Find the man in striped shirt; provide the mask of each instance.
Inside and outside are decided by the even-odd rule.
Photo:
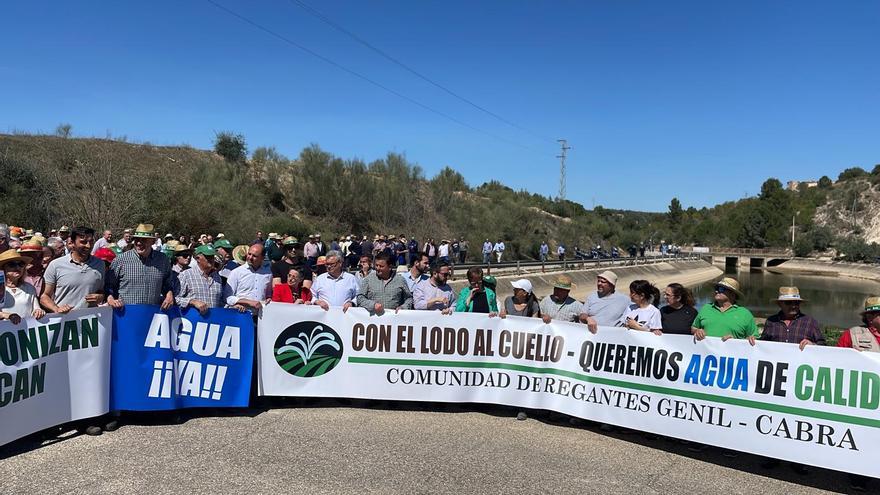
[[[374,263],[375,270],[361,280],[357,297],[357,305],[375,314],[381,314],[387,309],[413,309],[413,297],[404,279],[392,270],[392,255],[386,252],[382,252],[376,255]]]
[[[180,273],[178,277],[180,286],[175,301],[183,310],[190,306],[195,307],[203,317],[210,308],[223,307],[224,301],[222,296],[223,284],[217,269],[219,262],[217,258],[217,252],[212,245],[201,245],[194,250],[196,269],[191,268]]]

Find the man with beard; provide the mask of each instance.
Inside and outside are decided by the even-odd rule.
[[[413,305],[412,295],[402,277],[392,270],[394,260],[389,253],[383,252],[376,255],[374,263],[375,270],[361,280],[357,297],[357,305],[375,314],[382,314],[387,309],[397,310],[402,309],[412,309]]]
[[[45,287],[39,303],[51,313],[66,313],[73,309],[95,306],[103,302],[104,280],[104,262],[90,255],[95,231],[86,227],[75,227],[71,233],[71,253],[50,262],[44,275]]]
[[[413,296],[414,308],[418,310],[440,310],[442,314],[451,314],[455,308],[456,302],[456,295],[454,291],[448,283],[448,279],[451,273],[451,268],[449,264],[440,262],[435,265],[431,270],[432,274],[430,278],[420,281],[414,285]],[[427,255],[422,253],[426,259]]]

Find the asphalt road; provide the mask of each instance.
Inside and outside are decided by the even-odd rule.
[[[698,454],[672,439],[650,439],[639,433],[601,433],[596,426],[572,427],[562,417],[514,420],[514,410],[476,406],[450,407],[442,413],[434,406],[389,409],[343,406],[334,401],[315,402],[311,405],[254,411],[251,416],[193,416],[181,424],[172,424],[168,415],[146,417],[96,438],[68,432],[57,439],[43,440],[33,436],[0,448],[0,493],[154,493],[532,493],[672,494],[676,493],[729,494],[847,492],[849,484],[843,473],[813,468],[808,476],[796,475],[786,462],[771,471],[759,468],[760,458],[744,454],[732,460],[714,448]],[[869,489],[880,488],[877,480]]]

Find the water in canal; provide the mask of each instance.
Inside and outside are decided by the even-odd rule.
[[[796,286],[808,302],[802,304],[802,311],[815,317],[821,325],[832,325],[846,328],[860,323],[858,314],[863,308],[865,299],[871,295],[880,295],[880,282],[858,279],[822,276],[804,273],[776,272],[765,270],[750,270],[733,271],[729,270],[724,276],[734,276],[739,282],[746,297],[738,302],[749,309],[757,317],[766,317],[777,312],[779,308],[771,299],[777,298],[779,286]],[[704,283],[692,288],[698,308],[703,304],[712,301],[713,295],[714,281]]]

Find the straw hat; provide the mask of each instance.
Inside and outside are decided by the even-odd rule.
[[[717,286],[721,286],[732,291],[738,295],[738,296],[742,296],[743,294],[741,291],[739,282],[735,278],[731,277],[725,277],[715,284]]]
[[[248,246],[244,245],[238,245],[233,249],[232,254],[233,259],[237,264],[241,265],[245,263],[248,250]]]
[[[134,230],[131,237],[138,238],[142,238],[155,239],[156,237],[154,226],[151,224],[139,224]]]
[[[19,253],[34,252],[38,253],[42,253],[43,246],[42,243],[35,239],[31,239],[24,242],[19,249]]]
[[[559,288],[565,290],[571,290],[573,285],[571,277],[566,275],[562,274],[555,277],[553,288]]]
[[[17,252],[11,249],[0,253],[0,269],[2,269],[6,264],[11,262],[18,261],[22,262],[26,265],[32,261],[32,258],[26,256],[22,256]]]
[[[775,299],[770,300],[773,302],[777,302],[794,301],[805,302],[806,300],[800,297],[799,291],[797,287],[786,287],[784,286],[779,288],[779,296]]]
[[[871,296],[866,299],[864,305],[864,310],[860,314],[864,315],[865,313],[872,312],[880,312],[880,297],[876,296]]]

